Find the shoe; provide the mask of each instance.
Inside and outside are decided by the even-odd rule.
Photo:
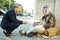
[[[4,33],[6,37],[11,36],[11,35],[3,31],[3,33]]]
[[[27,34],[28,37],[32,37],[34,34],[31,32]]]
[[[22,30],[21,30],[18,32],[22,35],[26,35],[26,31]]]
[[[38,33],[36,32],[31,32],[26,35],[29,37],[37,36]]]

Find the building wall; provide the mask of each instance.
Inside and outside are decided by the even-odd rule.
[[[56,4],[55,11],[56,23],[56,28],[57,26],[59,30],[60,31],[60,0],[56,0]],[[59,33],[60,35],[60,33],[59,31]]]

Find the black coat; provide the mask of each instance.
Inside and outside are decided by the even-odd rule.
[[[19,26],[19,25],[24,23],[20,20],[17,20],[15,11],[12,9],[8,11],[7,11],[5,15],[3,17],[1,23],[1,27],[4,28],[12,26],[15,27]]]

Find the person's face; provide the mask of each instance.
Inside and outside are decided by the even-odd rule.
[[[21,6],[17,6],[19,7],[16,7],[16,12],[20,12],[21,8]]]
[[[43,9],[42,11],[44,15],[45,14],[47,13],[47,9]]]

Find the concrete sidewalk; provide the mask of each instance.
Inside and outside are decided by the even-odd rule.
[[[54,38],[48,38],[48,39],[40,37],[34,37],[36,36],[32,37],[23,36],[19,34],[19,29],[21,28],[18,28],[11,33],[13,34],[9,37],[5,37],[5,35],[3,33],[1,27],[0,30],[0,40],[60,40],[60,36],[59,35]]]

